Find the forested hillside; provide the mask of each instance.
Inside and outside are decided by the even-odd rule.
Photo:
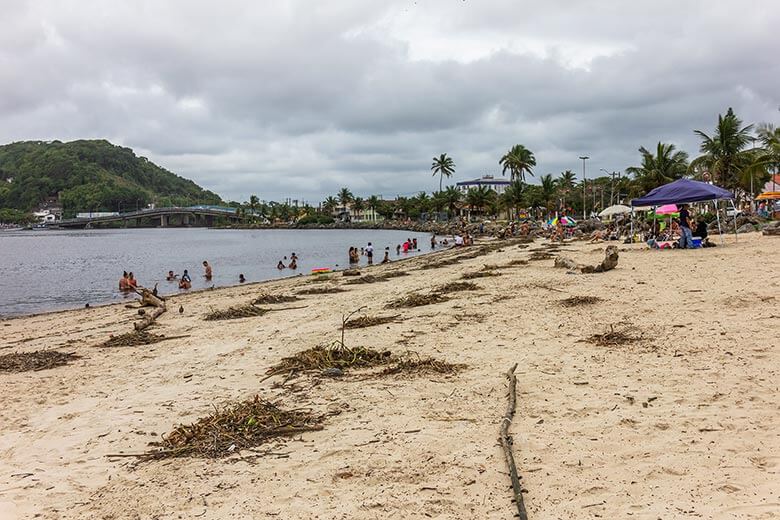
[[[214,193],[203,189],[196,184],[156,165],[144,157],[139,157],[130,149],[114,145],[104,140],[81,140],[66,143],[60,142],[25,141],[0,146],[0,208],[13,208],[25,211],[31,210],[47,197],[59,196],[66,216],[71,216],[80,211],[113,211],[133,209],[155,202],[158,206],[204,204],[217,204],[221,202],[220,197]]]

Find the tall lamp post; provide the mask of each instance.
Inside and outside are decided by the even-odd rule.
[[[585,161],[591,158],[588,156],[581,156],[579,157],[583,162],[583,220],[587,220],[586,203],[586,178]]]

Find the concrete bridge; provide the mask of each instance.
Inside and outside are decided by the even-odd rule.
[[[134,227],[212,227],[218,218],[232,222],[242,221],[244,217],[238,216],[235,209],[210,206],[193,206],[191,207],[169,207],[138,210],[115,215],[67,219],[55,222],[48,223],[46,227],[75,228],[81,228],[88,229],[96,225],[119,222],[126,228],[130,221],[134,221]]]

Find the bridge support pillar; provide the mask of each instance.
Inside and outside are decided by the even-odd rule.
[[[166,215],[161,215],[160,219],[161,219],[160,227],[167,227],[167,220]]]
[[[188,214],[184,214],[182,217],[182,225],[186,227],[188,227],[190,224],[190,215]]]

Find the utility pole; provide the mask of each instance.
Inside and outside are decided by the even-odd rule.
[[[583,220],[587,220],[586,201],[586,176],[585,161],[591,158],[588,156],[581,156],[579,157],[583,162]]]

